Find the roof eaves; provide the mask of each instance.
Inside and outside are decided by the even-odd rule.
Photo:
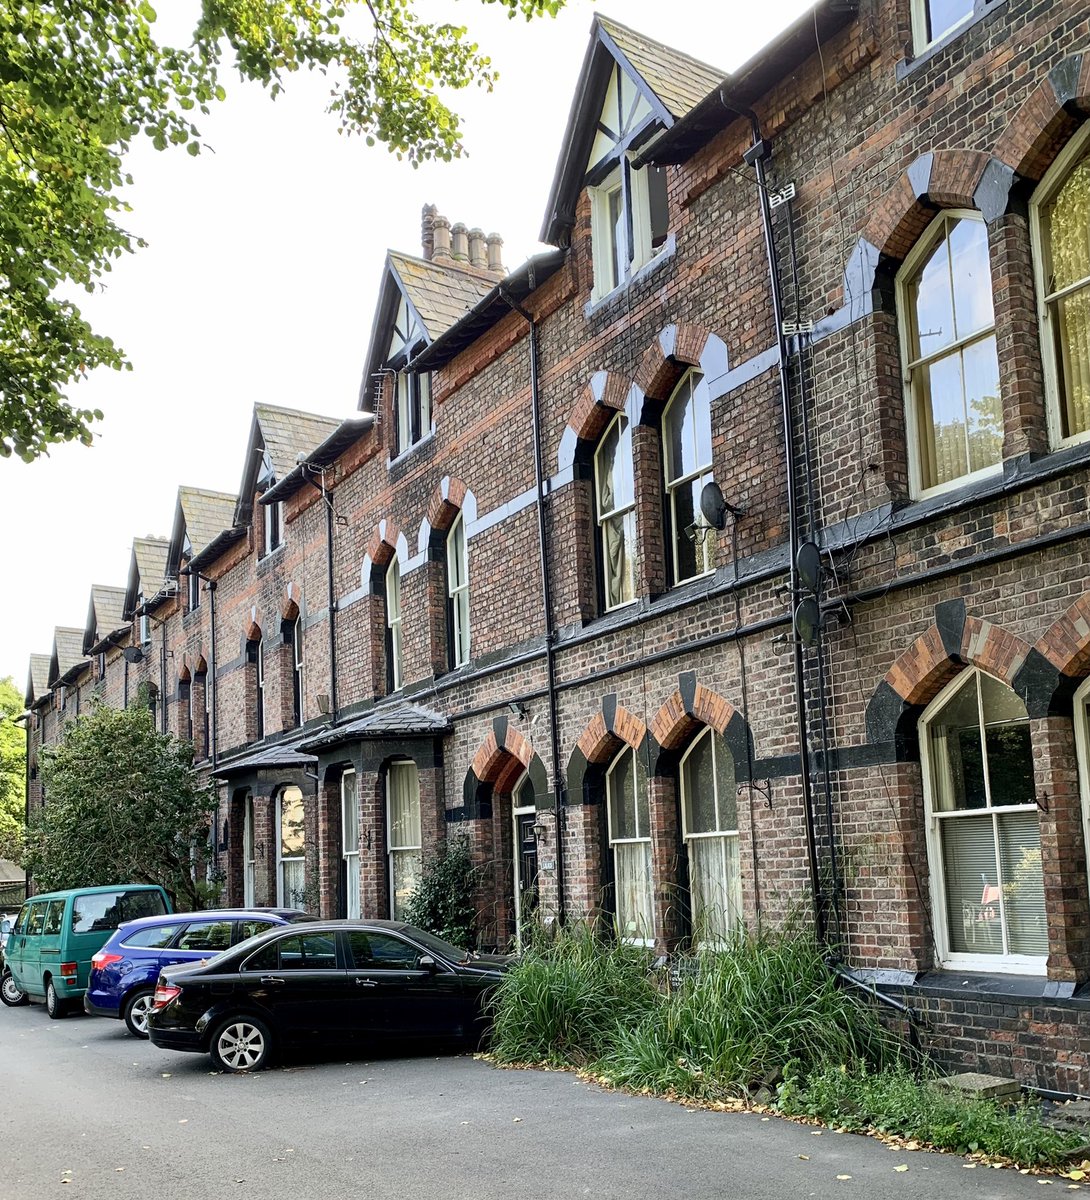
[[[246,535],[247,525],[236,525],[223,531],[202,550],[194,555],[189,561],[188,568],[198,570],[212,562],[229,547]]]
[[[647,164],[671,165],[685,162],[721,130],[747,114],[732,106],[748,109],[789,73],[817,51],[822,44],[853,21],[859,12],[857,0],[818,0],[817,4],[804,13],[747,61],[739,70],[730,74],[685,116],[647,142],[633,158],[633,167],[637,169]]]

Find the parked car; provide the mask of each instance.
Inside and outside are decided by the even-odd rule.
[[[73,1005],[80,1003],[90,975],[91,959],[120,924],[136,918],[169,913],[172,907],[165,891],[157,885],[123,884],[55,892],[32,897],[20,910],[5,951],[5,962],[0,981],[0,998],[8,1007],[26,1003],[31,999],[43,999],[49,1016],[54,1019],[65,1016]]]
[[[17,913],[0,913],[0,958],[6,947],[8,939],[17,917]]]
[[[318,922],[305,928],[276,929],[233,947],[200,967],[167,967],[161,972],[148,1022],[151,1041],[162,1048],[208,1053],[219,1068],[232,1072],[260,1070],[276,1049],[321,1043],[334,1047],[357,1042],[384,1043],[393,1040],[465,1039],[477,1043],[484,1028],[483,1004],[511,960],[509,956],[482,956],[457,948],[428,933],[401,922],[342,920]]]
[[[124,1020],[129,1032],[138,1037],[147,1038],[147,1018],[160,968],[177,963],[199,963],[244,940],[275,927],[312,918],[298,909],[242,909],[238,910],[209,910],[144,918],[123,924],[92,958],[88,986],[83,999],[84,1010],[91,1015]]]

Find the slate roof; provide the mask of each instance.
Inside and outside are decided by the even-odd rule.
[[[160,590],[166,578],[166,566],[169,543],[165,538],[134,538],[133,545],[133,553],[140,582],[140,586],[146,598],[150,598]]]
[[[126,589],[101,585],[92,585],[88,614],[83,640],[83,653],[89,654],[110,635],[125,628],[127,624],[124,615]]]
[[[316,751],[346,742],[375,738],[438,736],[449,734],[452,730],[451,722],[446,716],[421,706],[404,702],[394,705],[377,708],[358,720],[326,730],[300,744],[304,750]]]
[[[50,687],[61,682],[87,664],[87,659],[83,652],[83,630],[69,627],[56,627],[55,632],[53,652],[50,661],[48,681]]]
[[[50,689],[48,680],[51,663],[51,656],[46,654],[32,654],[30,658],[27,689],[24,701],[29,708],[49,694]]]
[[[388,255],[388,265],[395,272],[424,327],[429,339],[433,340],[457,322],[497,285],[496,276],[480,274],[465,268],[438,263],[391,251]]]
[[[225,778],[236,775],[278,768],[308,768],[317,765],[316,757],[302,751],[297,744],[271,746],[219,767],[214,773],[215,777]]]
[[[194,554],[199,553],[221,533],[232,526],[237,497],[232,494],[184,486],[179,488],[178,501],[185,520],[185,528]]]
[[[727,78],[727,72],[711,66],[677,50],[649,38],[605,16],[597,15],[596,21],[676,120],[682,118]]]
[[[282,478],[294,469],[299,452],[306,453],[329,437],[340,424],[340,419],[259,403],[254,409],[255,421],[259,426],[265,448],[269,455],[277,479]]]

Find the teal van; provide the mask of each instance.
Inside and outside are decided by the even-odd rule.
[[[80,1006],[89,978],[91,959],[121,923],[144,917],[166,914],[172,911],[166,892],[158,885],[124,884],[53,892],[32,897],[22,906],[5,948],[0,996],[7,1005],[26,1003],[29,999],[44,1000],[49,1017],[55,1019],[65,1016],[69,1010]]]

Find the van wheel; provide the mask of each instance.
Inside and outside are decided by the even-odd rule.
[[[58,996],[52,978],[47,981],[45,996],[45,1005],[48,1016],[54,1020],[61,1019],[67,1015],[67,1003]]]
[[[0,1000],[5,1006],[14,1007],[25,1005],[29,1003],[29,997],[18,987],[9,969],[5,968],[0,976]]]
[[[247,1016],[236,1016],[228,1019],[216,1027],[210,1042],[210,1054],[217,1067],[227,1072],[240,1073],[262,1070],[269,1060],[271,1037],[268,1027],[260,1020]]]
[[[149,1039],[148,1018],[151,1010],[154,993],[154,989],[148,988],[142,988],[133,992],[126,1002],[123,1014],[125,1023],[130,1033],[141,1039]]]

